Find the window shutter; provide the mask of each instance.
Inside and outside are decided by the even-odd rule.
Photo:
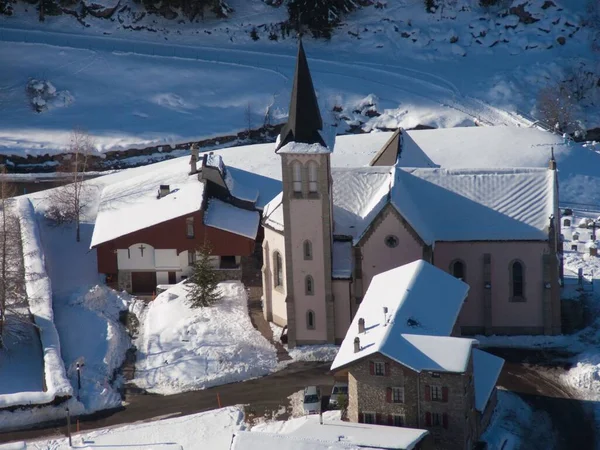
[[[390,364],[386,362],[385,365],[385,376],[390,376],[391,372],[390,371]]]
[[[392,401],[392,388],[389,388],[389,386],[386,390],[386,401],[387,403],[391,403]]]
[[[430,385],[425,385],[425,401],[430,401],[431,399],[431,394]]]
[[[448,402],[448,387],[442,387],[442,398],[443,402]]]
[[[370,361],[369,364],[370,375],[374,375],[375,371],[375,365],[373,361]]]
[[[393,416],[394,415],[390,414],[388,416],[388,425],[393,426],[394,424]]]
[[[430,412],[426,412],[425,418],[426,426],[431,426],[431,414]]]
[[[446,430],[448,427],[448,417],[447,413],[443,413],[442,419],[443,421],[443,426]]]

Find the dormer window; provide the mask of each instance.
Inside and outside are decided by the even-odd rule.
[[[294,193],[302,193],[302,167],[300,163],[301,162],[295,161],[297,162],[294,162],[292,167],[293,175],[293,189]]]
[[[316,162],[312,161],[308,164],[309,186],[309,192],[312,193],[317,193],[317,186],[318,170]]]

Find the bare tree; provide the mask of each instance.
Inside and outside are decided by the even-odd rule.
[[[87,191],[87,186],[84,182],[86,173],[88,169],[89,159],[94,150],[93,142],[90,136],[86,133],[80,130],[74,130],[71,134],[70,143],[68,153],[65,157],[64,164],[59,169],[69,174],[67,179],[70,183],[53,190],[48,196],[50,204],[46,212],[46,218],[55,224],[72,223],[74,222],[76,226],[76,241],[80,242],[80,224],[82,212],[85,208],[84,198]]]
[[[16,195],[16,188],[7,182],[5,169],[3,166],[0,170],[0,206],[1,210],[0,223],[0,349],[5,347],[5,338],[8,334],[18,338],[22,333],[22,324],[32,325],[28,315],[24,285],[24,272],[22,246],[19,221],[13,210],[15,201],[11,198]]]
[[[575,105],[573,96],[566,87],[559,83],[548,86],[540,90],[537,101],[537,109],[541,119],[549,126],[560,132],[570,132],[574,122],[574,113]]]

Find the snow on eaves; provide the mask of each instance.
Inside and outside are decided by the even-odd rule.
[[[427,370],[458,372],[464,371],[469,360],[471,347],[475,340],[448,337],[451,333],[469,289],[468,285],[423,260],[419,260],[376,275],[372,280],[355,316],[331,368],[336,370],[366,356],[376,353],[381,353],[398,362],[416,371]],[[361,318],[365,320],[365,332],[359,333],[358,323]],[[357,336],[360,341],[360,350],[354,353],[354,340]],[[388,311],[384,318],[384,306]]]
[[[256,239],[260,218],[260,214],[256,211],[246,210],[224,202],[215,198],[209,200],[207,209],[204,215],[204,225],[223,230],[252,239]]]
[[[66,375],[64,364],[61,355],[59,335],[54,324],[54,316],[52,300],[52,291],[50,279],[46,271],[44,258],[41,252],[41,241],[33,207],[28,198],[22,197],[18,200],[18,209],[23,247],[25,275],[25,287],[28,299],[29,308],[39,332],[41,344],[44,351],[44,372],[46,391],[34,392],[24,392],[0,396],[0,408],[19,405],[46,404],[51,402],[57,397],[70,397],[73,393],[73,389]]]
[[[231,446],[231,450],[255,450],[259,448],[263,450],[360,450],[360,446],[345,443],[341,441],[334,442],[315,439],[308,436],[304,437],[270,433],[241,431],[234,435]]]
[[[548,240],[549,217],[554,213],[555,199],[555,171],[537,168],[480,170],[472,169],[398,169],[395,172],[391,198],[393,205],[428,245],[438,241],[507,240]]]
[[[109,185],[102,192],[99,208],[91,243],[91,248],[103,243],[142,229],[179,217],[199,211],[203,200],[204,184],[198,180],[197,175],[189,175],[185,169],[176,164],[172,164],[169,171],[148,170],[135,177]],[[161,198],[157,198],[160,185],[168,185],[171,192]]]
[[[504,363],[503,359],[478,349],[473,349],[473,364],[475,396],[475,406],[478,411],[483,412],[485,408],[498,379]]]
[[[276,153],[281,154],[325,154],[332,153],[331,149],[328,148],[319,143],[310,144],[299,142],[290,142],[276,151]]]

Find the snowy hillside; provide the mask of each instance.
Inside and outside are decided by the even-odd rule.
[[[296,38],[282,38],[277,27],[285,18],[284,7],[274,8],[259,0],[230,0],[235,11],[226,20],[208,19],[192,23],[142,13],[140,5],[125,1],[109,20],[88,16],[78,21],[71,15],[49,16],[40,24],[35,7],[16,3],[12,17],[0,16],[0,60],[8,62],[0,75],[0,154],[29,155],[61,152],[67,149],[69,131],[78,126],[90,132],[100,152],[187,142],[285,121],[295,58]],[[583,24],[585,1],[514,0],[513,5],[525,5],[506,15],[484,9],[474,0],[457,0],[454,7],[441,7],[427,14],[421,0],[386,1],[386,8],[365,7],[347,16],[330,41],[304,38],[324,120],[337,126],[337,132],[423,126],[442,127],[481,124],[529,125],[536,110],[536,100],[541,87],[557,85],[574,72],[593,73],[597,68],[590,44],[593,31]],[[597,87],[573,107],[571,122],[588,130],[600,125]],[[31,78],[48,87],[34,92],[26,88]]]

